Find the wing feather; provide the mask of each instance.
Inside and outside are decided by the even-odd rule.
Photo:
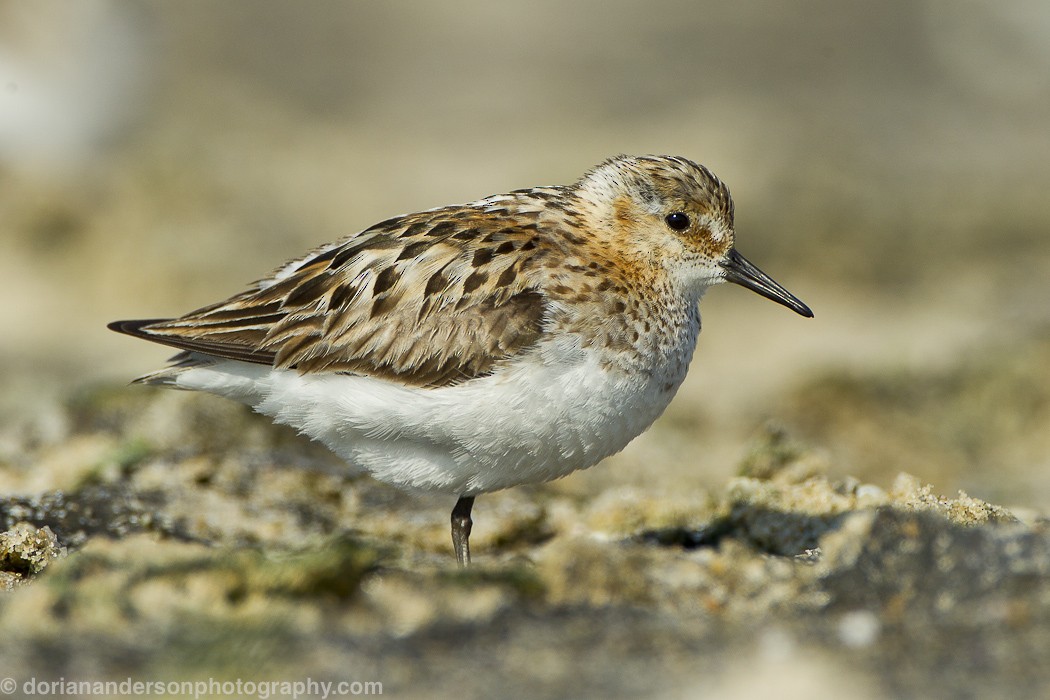
[[[482,201],[473,205],[446,208],[390,219],[283,268],[248,291],[175,319],[114,322],[111,329],[194,353],[309,372],[346,372],[392,379],[414,386],[444,386],[486,374],[540,339],[547,305],[545,296],[527,273],[543,249],[536,245],[537,210],[525,208],[508,216],[508,205],[501,200],[496,208]]]

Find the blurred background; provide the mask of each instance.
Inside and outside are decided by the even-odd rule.
[[[735,469],[755,432],[772,423],[819,451],[831,471],[885,484],[907,469],[947,494],[962,488],[981,498],[1047,512],[1050,502],[1050,4],[1036,0],[1001,2],[922,0],[709,3],[681,0],[490,3],[459,0],[441,3],[242,0],[159,2],[4,0],[0,9],[0,418],[46,433],[45,407],[87,384],[122,383],[163,363],[166,350],[107,332],[106,321],[176,315],[227,296],[308,249],[394,215],[527,186],[571,182],[592,165],[616,153],[676,153],[704,163],[728,183],[736,201],[739,250],[815,309],[808,321],[737,287],[715,288],[703,302],[704,331],[687,385],[655,428],[604,466],[562,481],[555,487],[587,494],[623,485],[663,492],[720,485]]]

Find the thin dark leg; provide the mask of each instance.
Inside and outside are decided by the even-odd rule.
[[[475,497],[460,497],[451,513],[451,531],[454,548],[459,566],[464,567],[470,564],[469,539],[472,525],[471,512]]]

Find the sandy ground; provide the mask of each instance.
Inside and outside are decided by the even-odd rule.
[[[1050,204],[1050,16],[1037,1],[987,7],[922,3],[816,3],[803,11],[765,0],[729,6],[702,3],[358,4],[225,1],[127,4],[85,0],[75,12],[62,2],[0,3],[0,429],[0,570],[12,591],[0,595],[0,677],[97,680],[301,679],[380,681],[393,697],[749,697],[774,690],[787,697],[1035,697],[1050,691],[1050,534]],[[458,573],[449,555],[446,499],[408,496],[346,473],[334,457],[219,399],[126,387],[128,379],[161,365],[166,351],[104,331],[111,319],[174,315],[232,294],[290,257],[391,215],[531,185],[570,182],[594,163],[619,153],[678,153],[708,164],[734,191],[739,249],[813,307],[808,321],[739,288],[714,288],[703,301],[704,331],[689,378],[665,415],[622,453],[583,473],[478,499],[474,537],[479,566]]]

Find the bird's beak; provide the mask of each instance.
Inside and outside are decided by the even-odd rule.
[[[809,307],[742,256],[734,247],[729,252],[726,259],[720,264],[725,271],[725,279],[730,282],[736,283],[789,308],[802,316],[812,318],[814,314]]]

